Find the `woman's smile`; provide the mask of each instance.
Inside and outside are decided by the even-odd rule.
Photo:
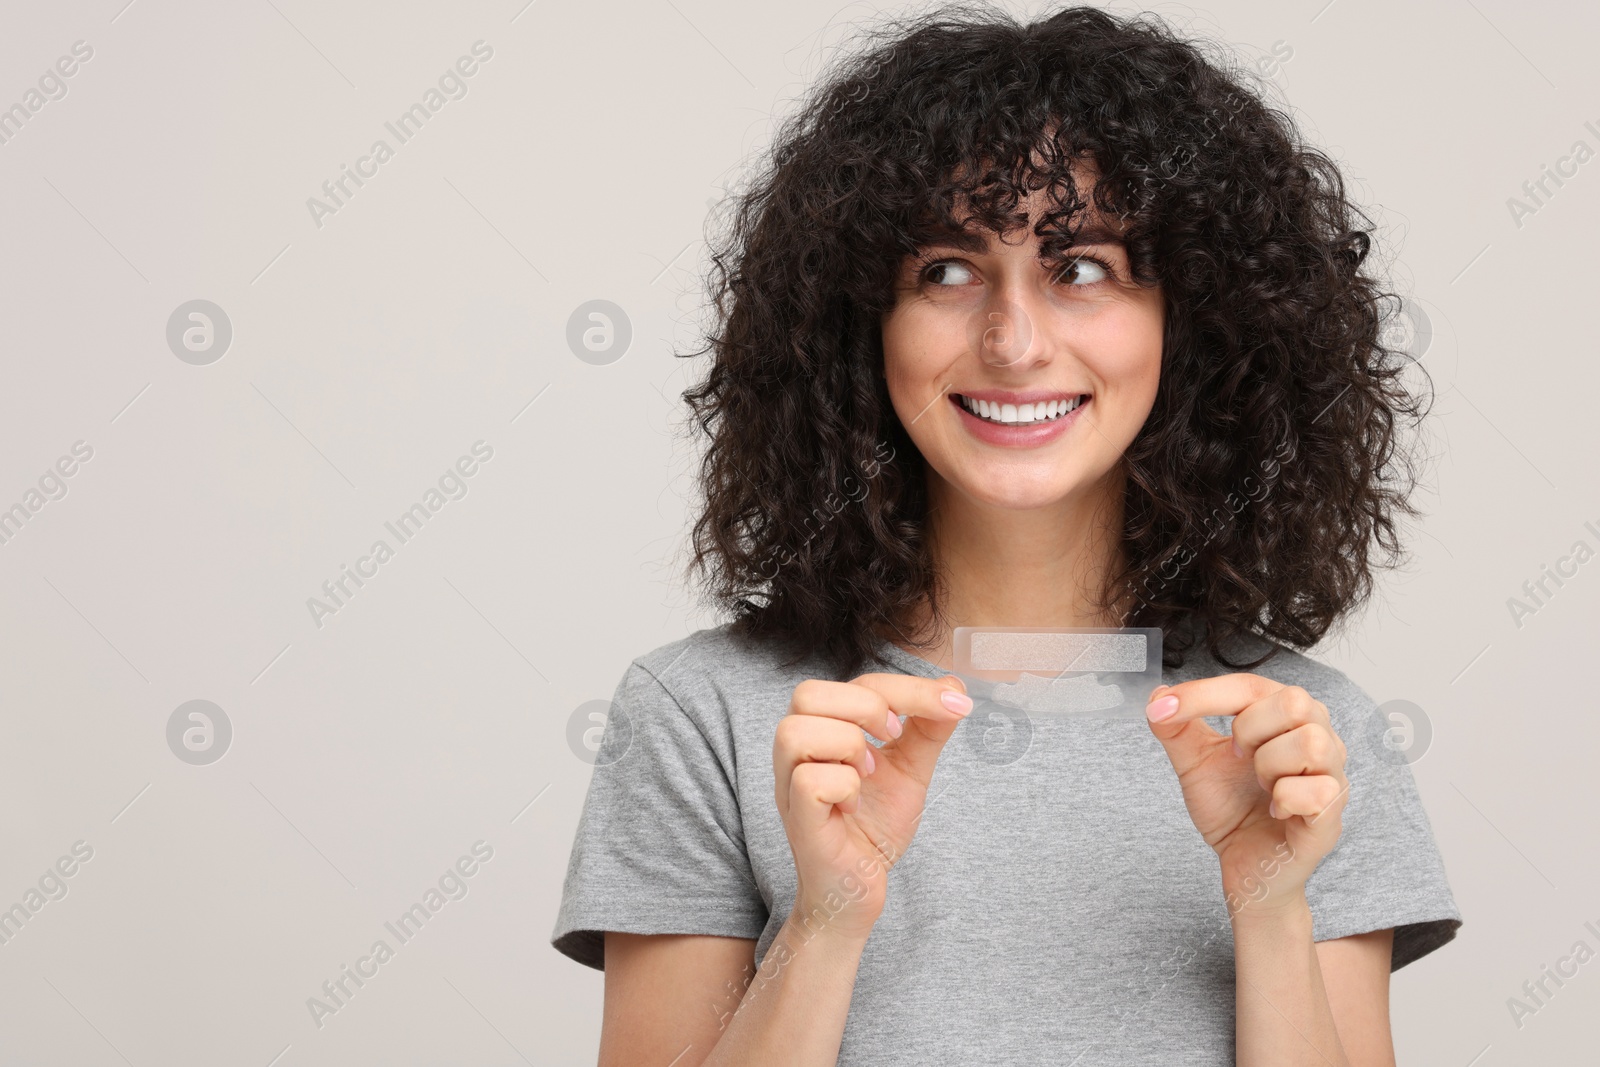
[[[1011,392],[995,390],[983,390],[970,393],[950,393],[949,397],[964,428],[974,437],[983,442],[1004,447],[1033,448],[1059,439],[1075,425],[1092,398],[1088,392],[1060,391]]]

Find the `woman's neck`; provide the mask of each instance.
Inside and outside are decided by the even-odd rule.
[[[953,626],[1095,627],[1120,625],[1116,614],[1097,607],[1107,575],[1121,562],[1120,540],[1123,482],[1117,473],[1096,486],[1047,508],[1013,509],[994,507],[963,494],[929,471],[928,546],[939,576],[944,622],[935,630],[926,605],[895,640],[907,650],[944,668],[951,668]],[[911,640],[931,643],[913,647]]]

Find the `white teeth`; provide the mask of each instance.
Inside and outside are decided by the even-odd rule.
[[[1019,405],[998,403],[970,398],[962,395],[959,400],[964,408],[976,415],[990,421],[1016,425],[1036,423],[1055,419],[1075,409],[1082,402],[1082,396],[1067,400],[1054,400]]]

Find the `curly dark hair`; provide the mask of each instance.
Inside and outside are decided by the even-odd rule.
[[[1121,570],[1110,576],[1102,603],[1129,625],[1163,627],[1169,667],[1202,635],[1211,654],[1235,670],[1264,662],[1230,663],[1225,643],[1243,633],[1306,649],[1372,593],[1372,569],[1403,560],[1396,524],[1415,485],[1413,458],[1399,436],[1402,419],[1421,419],[1428,405],[1405,382],[1406,354],[1383,343],[1399,299],[1370,275],[1371,221],[1348,199],[1338,167],[1250,87],[1253,79],[1207,42],[1186,41],[1153,15],[1126,19],[1078,6],[1025,26],[1000,11],[957,4],[867,31],[869,46],[843,58],[786,122],[711,247],[714,319],[709,373],[683,395],[709,442],[700,467],[704,507],[694,524],[692,569],[738,633],[788,644],[794,660],[819,652],[850,676],[924,606],[939,625],[940,582],[926,542],[924,462],[891,408],[884,378],[880,316],[894,306],[898,266],[943,229],[981,227],[1003,236],[1029,221],[1017,202],[1044,187],[1056,209],[1035,226],[1045,253],[1066,248],[1093,210],[1120,220],[1135,284],[1163,286],[1166,317],[1160,382],[1152,411],[1125,456]],[[1097,179],[1086,199],[1073,182],[1074,161],[1092,161]],[[971,211],[964,225],[951,215],[957,203]]]

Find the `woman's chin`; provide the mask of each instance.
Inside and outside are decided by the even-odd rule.
[[[1055,480],[1045,483],[1030,481],[1018,483],[995,478],[971,480],[959,486],[965,494],[981,504],[1000,509],[1015,511],[1026,511],[1066,507],[1085,498],[1084,485],[1076,481],[1066,482]]]

